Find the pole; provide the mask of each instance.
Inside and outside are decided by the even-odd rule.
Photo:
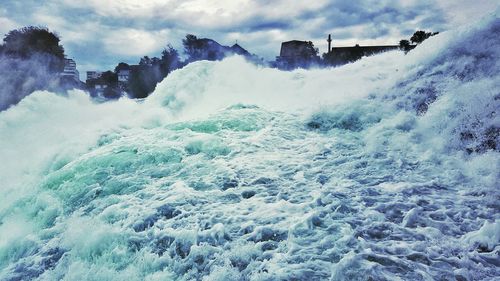
[[[332,52],[331,51],[331,44],[332,40],[331,38],[331,34],[329,34],[328,37],[327,41],[328,43],[328,53]]]

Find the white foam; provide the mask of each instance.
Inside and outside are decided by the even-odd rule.
[[[253,66],[237,56],[220,62],[196,62],[169,75],[145,101],[137,102],[125,99],[102,104],[93,103],[83,92],[73,92],[66,97],[44,92],[33,93],[16,106],[0,114],[0,191],[0,279],[85,280],[239,279],[262,280],[364,279],[369,277],[392,280],[460,279],[485,280],[499,276],[498,265],[493,256],[498,246],[498,169],[499,165],[498,140],[491,128],[498,128],[498,35],[498,17],[492,16],[471,27],[434,36],[405,56],[402,52],[389,52],[337,68],[286,72]]]

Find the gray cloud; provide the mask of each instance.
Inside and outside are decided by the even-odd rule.
[[[251,51],[270,59],[277,55],[281,41],[294,39],[311,40],[324,52],[326,43],[324,39],[329,32],[334,36],[334,43],[340,45],[351,45],[357,42],[363,42],[375,44],[396,43],[400,39],[408,37],[417,29],[424,29],[441,32],[457,22],[457,17],[453,17],[453,13],[465,13],[459,8],[472,6],[465,0],[449,1],[425,0],[363,0],[355,1],[333,0],[297,0],[292,3],[285,0],[153,0],[145,1],[133,0],[111,1],[90,0],[86,1],[60,0],[34,1],[4,0],[0,13],[0,22],[11,28],[27,25],[43,25],[58,32],[69,56],[74,57],[81,66],[104,69],[113,67],[118,61],[137,62],[141,55],[158,55],[167,43],[172,43],[174,47],[181,48],[181,40],[187,32],[201,36],[213,38],[224,44],[231,44],[237,41]],[[481,13],[480,5],[490,10],[492,5],[488,0],[477,0],[473,10],[475,14]]]

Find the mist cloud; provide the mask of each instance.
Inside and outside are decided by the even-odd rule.
[[[52,71],[49,68],[50,63],[54,60],[53,56],[41,54],[36,54],[27,59],[23,59],[4,56],[0,55],[0,86],[0,111],[7,109],[9,106],[17,104],[22,99],[36,90],[48,89],[55,90],[59,85],[59,77]]]

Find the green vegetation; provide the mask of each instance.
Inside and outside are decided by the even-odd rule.
[[[430,37],[436,35],[440,33],[438,32],[433,32],[435,33],[429,32],[427,32],[420,30],[414,33],[410,39],[411,42],[414,43],[419,44],[421,43]]]
[[[94,79],[87,80],[88,90],[95,96],[101,95],[105,98],[119,98],[123,93],[127,93],[128,97],[140,99],[146,97],[153,92],[157,84],[161,81],[173,71],[183,67],[189,63],[202,60],[221,60],[229,55],[239,54],[244,56],[251,61],[258,62],[259,58],[251,54],[247,51],[236,44],[231,47],[221,45],[212,39],[204,38],[199,38],[189,33],[182,42],[186,59],[182,61],[177,50],[169,44],[163,50],[160,57],[153,57],[145,56],[140,59],[138,65],[131,65],[121,62],[115,67],[114,72],[117,76],[117,79],[104,79],[101,77]],[[129,77],[122,81],[118,78],[120,71],[128,71]],[[96,85],[100,86],[96,89]]]
[[[64,68],[64,49],[57,34],[43,27],[28,26],[20,29],[10,31],[4,38],[0,48],[0,83],[7,86],[0,90],[0,111],[18,102],[25,96],[36,90],[64,90],[73,87],[78,87],[78,82],[65,81],[60,75]],[[153,92],[157,84],[173,71],[195,61],[204,60],[221,60],[227,56],[236,54],[245,56],[249,61],[259,64],[264,61],[236,44],[230,47],[221,45],[212,39],[198,37],[189,33],[182,41],[185,60],[181,60],[178,51],[168,44],[161,53],[160,57],[143,56],[136,66],[121,62],[112,70],[97,74],[86,82],[87,89],[93,97],[99,97],[105,99],[116,99],[121,97],[125,94],[132,98],[144,98]],[[309,41],[289,41],[285,47],[285,54],[277,58],[275,62],[270,62],[271,66],[287,70],[299,67],[309,68],[315,65],[340,65],[357,60],[364,56],[380,52],[369,47],[361,47],[357,45],[342,53],[337,52],[324,53],[322,60],[318,55],[318,49]],[[399,48],[407,52],[430,37],[439,33],[427,32],[420,30],[414,33],[409,40],[404,39],[399,42]]]
[[[60,40],[56,34],[51,32],[46,28],[29,26],[19,29],[10,31],[3,39],[2,53],[10,57],[29,59],[36,55],[50,56],[50,62],[48,69],[54,72],[59,72],[63,70],[64,66],[64,48],[59,44]]]
[[[411,36],[410,40],[404,39],[399,42],[399,46],[401,50],[402,50],[406,53],[408,52],[424,41],[432,36],[439,34],[439,32],[427,32],[420,30],[418,31],[417,31]],[[414,43],[413,45],[411,44]]]
[[[19,29],[10,31],[3,39],[3,44],[0,45],[0,86],[0,110],[4,110],[10,106],[18,103],[21,99],[37,90],[47,90],[56,91],[67,88],[66,82],[58,75],[64,70],[64,49],[57,34],[50,32],[47,28],[30,26]]]

